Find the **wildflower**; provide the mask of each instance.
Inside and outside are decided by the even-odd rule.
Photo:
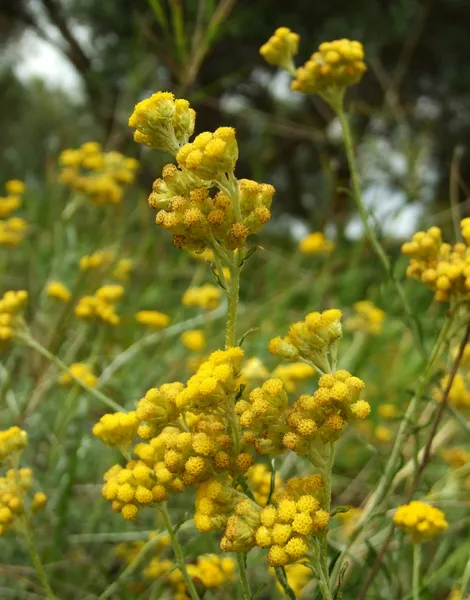
[[[388,403],[384,403],[379,405],[378,409],[378,413],[380,417],[387,419],[393,419],[397,418],[401,414],[399,410],[395,404]]]
[[[268,349],[270,353],[284,360],[292,362],[302,359],[311,363],[321,371],[326,372],[330,371],[328,355],[335,355],[337,343],[343,334],[340,320],[342,315],[341,310],[332,309],[321,312],[314,312],[307,315],[303,321],[294,323],[290,328],[286,338],[276,337],[269,342]]]
[[[293,563],[286,565],[285,570],[288,584],[298,598],[301,596],[302,592],[312,578],[312,570],[300,563]],[[275,586],[284,597],[286,593],[278,581]]]
[[[134,111],[129,119],[129,126],[135,129],[134,136],[135,141],[146,145],[152,148],[168,152],[173,155],[177,153],[180,147],[185,144],[194,131],[196,113],[190,106],[188,101],[183,99],[176,99],[172,93],[159,91],[136,105]]]
[[[392,441],[393,437],[393,432],[390,428],[385,426],[380,425],[376,427],[374,431],[374,435],[377,441],[385,443]]]
[[[101,441],[107,445],[119,448],[122,452],[126,452],[129,447],[132,440],[136,434],[139,421],[135,411],[127,413],[117,412],[103,415],[98,423],[93,426],[93,434],[101,439]]]
[[[17,196],[9,196],[2,198],[0,196],[0,217],[3,218],[10,216],[21,204],[21,198]]]
[[[264,506],[267,503],[271,490],[272,471],[264,464],[260,463],[252,466],[246,474],[251,491],[252,490],[255,500],[260,506]],[[274,478],[274,490],[278,490],[281,486],[282,482],[281,478],[278,472],[276,472]]]
[[[0,245],[5,245],[11,247],[17,247],[24,239],[28,225],[26,221],[19,217],[14,217],[4,220],[0,220]]]
[[[207,310],[213,310],[219,306],[222,292],[219,288],[210,284],[205,284],[200,287],[191,287],[187,289],[183,296],[182,301],[183,305],[189,307],[198,307]]]
[[[363,47],[361,42],[343,39],[330,42],[323,42],[318,49],[303,66],[297,69],[296,76],[291,85],[293,90],[307,94],[318,94],[328,101],[348,86],[358,83],[366,70]]]
[[[204,332],[201,330],[189,330],[182,333],[180,337],[180,340],[185,347],[192,352],[196,352],[204,350],[206,346],[206,340]]]
[[[15,468],[7,471],[4,477],[0,477],[0,536],[7,534],[10,528],[14,527],[17,520],[24,514],[25,510],[30,510],[34,513],[44,507],[47,501],[47,495],[41,492],[36,492],[31,499],[28,497],[28,493],[32,486],[32,471],[28,468]]]
[[[113,262],[114,258],[114,252],[107,250],[101,250],[103,251],[98,251],[90,255],[86,255],[80,258],[79,267],[81,271],[86,271],[92,269],[99,269],[104,267],[108,265]]]
[[[310,234],[299,242],[299,250],[304,254],[327,254],[331,253],[334,249],[335,245],[333,241],[326,239],[325,235],[321,232],[315,232]]]
[[[233,559],[226,557],[221,557],[214,554],[207,554],[199,557],[197,561],[196,565],[188,565],[188,571],[191,577],[198,579],[206,588],[211,589],[218,588],[229,582],[233,581],[235,569],[235,563]]]
[[[365,301],[356,302],[353,307],[355,314],[345,321],[345,327],[352,331],[374,334],[374,335],[378,334],[382,331],[385,312],[378,308],[370,301],[364,300]]]
[[[337,513],[336,517],[339,521],[345,537],[350,537],[354,530],[362,514],[362,509],[356,507],[352,507],[345,512]]]
[[[123,282],[128,281],[130,273],[132,272],[133,266],[133,261],[130,259],[119,259],[114,269],[111,274],[111,277],[119,281]]]
[[[235,503],[235,491],[230,477],[224,476],[207,480],[200,484],[196,493],[195,512],[194,519],[197,530],[203,533],[214,530],[223,530]]]
[[[170,321],[170,317],[163,313],[157,311],[149,310],[144,310],[136,313],[135,318],[137,322],[146,326],[153,329],[162,329],[168,326]]]
[[[458,469],[470,463],[470,452],[462,448],[456,447],[454,448],[445,449],[441,451],[441,457],[451,468]]]
[[[0,463],[4,461],[9,457],[13,455],[18,455],[27,445],[28,441],[28,437],[26,432],[16,426],[14,426],[6,430],[0,431]]]
[[[72,295],[69,289],[62,283],[58,281],[50,281],[46,287],[46,292],[49,297],[56,299],[62,302],[67,303],[72,299]]]
[[[26,187],[24,183],[20,180],[14,179],[15,180],[10,180],[5,183],[5,189],[8,195],[13,196],[20,196],[24,194]]]
[[[75,314],[78,318],[91,319],[96,318],[110,325],[119,325],[120,319],[115,310],[115,305],[124,293],[124,288],[119,285],[106,285],[99,288],[93,296],[84,296],[79,299],[75,309]]]
[[[15,332],[22,328],[22,323],[21,314],[28,300],[28,294],[26,291],[22,290],[17,291],[9,290],[0,299],[0,342],[8,342],[13,339]]]
[[[144,397],[139,400],[136,411],[136,416],[140,423],[138,428],[137,433],[141,439],[149,439],[159,434],[162,430],[179,416],[180,412],[177,406],[177,397],[184,387],[183,383],[176,382],[168,384],[164,384],[159,388],[152,388],[148,390]]]
[[[272,373],[272,377],[280,379],[282,381],[287,392],[293,392],[299,382],[306,381],[314,377],[318,372],[311,366],[302,362],[296,362],[286,365],[278,365]]]
[[[293,57],[297,54],[300,36],[286,27],[279,27],[269,39],[260,49],[260,53],[268,64],[281,67],[292,72],[295,68],[293,61]]]
[[[448,394],[448,402],[457,408],[465,409],[470,407],[470,387],[468,382],[468,378],[461,373],[457,372],[455,375]],[[450,376],[448,374],[440,380],[440,388],[434,391],[434,396],[437,401],[442,402],[444,394],[444,392],[447,388]]]
[[[397,527],[403,529],[411,534],[413,543],[420,543],[428,539],[435,537],[444,531],[448,526],[444,513],[438,509],[422,501],[413,501],[408,504],[400,506],[397,510],[394,517],[394,521]]]
[[[220,127],[214,133],[208,132],[204,132],[195,137],[193,142],[183,145],[178,152],[176,156],[178,165],[203,180],[217,181],[227,174],[233,173],[238,157],[238,147],[235,136],[235,130],[230,127]]]
[[[69,372],[64,372],[59,376],[58,381],[60,385],[65,386],[73,384],[77,378],[89,387],[93,388],[98,383],[98,379],[93,372],[92,366],[85,363],[72,363],[69,368]]]

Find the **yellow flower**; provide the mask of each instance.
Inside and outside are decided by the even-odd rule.
[[[300,36],[286,27],[279,27],[271,37],[260,49],[260,53],[267,63],[284,68],[290,71],[294,71],[293,57],[297,54]]]
[[[10,219],[4,220],[0,220],[0,245],[4,245],[14,247],[20,244],[24,239],[28,225],[26,221],[19,217],[11,217]]]
[[[137,322],[146,326],[153,329],[161,329],[167,327],[170,321],[170,317],[163,313],[157,311],[149,310],[144,310],[136,313],[135,318]]]
[[[393,431],[389,428],[385,426],[380,425],[375,428],[374,433],[375,438],[380,442],[386,443],[392,441],[393,437]]]
[[[214,285],[206,284],[200,287],[192,287],[187,289],[183,296],[182,300],[183,306],[194,307],[199,307],[205,310],[213,310],[219,306],[222,290]]]
[[[10,180],[5,183],[5,188],[8,195],[15,196],[20,196],[24,194],[26,188],[24,183],[20,180],[14,179],[15,180]]]
[[[28,442],[28,437],[25,431],[16,426],[14,426],[6,430],[0,431],[0,463],[4,461],[9,456],[18,454],[25,448]]]
[[[18,208],[21,204],[21,199],[17,196],[8,196],[4,198],[0,198],[0,217],[3,218],[7,217]]]
[[[59,384],[63,386],[70,385],[75,383],[75,378],[79,379],[89,387],[93,387],[97,384],[98,379],[94,374],[91,366],[85,363],[72,363],[69,368],[69,372],[65,372],[60,375],[58,379]]]
[[[398,508],[395,514],[394,519],[396,526],[410,533],[414,543],[420,543],[428,539],[435,537],[444,531],[448,526],[444,513],[438,509],[422,501],[412,501],[407,505],[403,505]]]
[[[302,253],[307,254],[327,254],[331,253],[334,249],[335,245],[333,241],[326,239],[325,236],[322,232],[315,232],[310,234],[299,242],[299,249]]]
[[[52,281],[47,284],[46,288],[46,292],[49,297],[54,298],[62,302],[67,303],[72,299],[72,295],[69,289],[62,283],[58,281]]]
[[[208,132],[204,132],[195,137],[192,143],[185,144],[177,153],[176,158],[179,166],[187,170],[191,173],[204,180],[215,180],[222,179],[224,175],[233,173],[238,157],[238,147],[235,135],[235,130],[230,127],[220,127],[214,133]]]
[[[123,450],[127,449],[137,432],[138,423],[139,423],[136,412],[124,413],[120,412],[109,414],[105,414],[93,428],[93,434],[101,439],[102,442],[110,446],[114,446]]]
[[[201,330],[188,330],[190,331],[183,332],[180,337],[180,340],[185,347],[192,352],[196,352],[204,350],[206,346],[206,340],[204,332]]]
[[[370,301],[364,300],[365,301],[355,302],[354,307],[355,315],[345,320],[345,327],[352,331],[368,333],[375,335],[381,333],[383,326],[383,322],[385,318],[385,312],[378,308]]]

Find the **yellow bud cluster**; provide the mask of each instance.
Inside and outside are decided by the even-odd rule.
[[[299,382],[309,380],[315,376],[318,372],[311,366],[302,362],[296,362],[286,365],[278,365],[272,373],[272,377],[280,379],[283,383],[284,387],[287,392],[294,392]]]
[[[14,526],[16,519],[24,512],[25,508],[26,495],[32,486],[32,472],[30,468],[9,469],[5,476],[0,478],[0,536],[5,535],[12,526]],[[47,498],[45,494],[39,492],[34,494],[30,504],[31,510],[35,512],[44,506],[47,502]]]
[[[324,233],[320,232],[313,232],[300,241],[299,245],[299,249],[301,253],[309,255],[324,254],[329,254],[334,251],[335,246],[334,242],[330,240],[325,237]]]
[[[137,433],[141,439],[148,440],[157,435],[172,422],[176,420],[180,413],[176,400],[179,394],[185,386],[181,383],[176,382],[168,384],[164,384],[159,388],[151,388],[139,402],[136,411],[136,416],[140,423],[138,428]]]
[[[24,183],[19,180],[10,180],[5,183],[6,197],[0,197],[0,218],[4,218],[9,216],[21,206],[22,200],[21,196],[23,195],[26,189]]]
[[[470,372],[458,372],[454,377],[448,396],[448,401],[457,408],[462,409],[466,409],[470,408]],[[442,402],[444,393],[448,385],[449,379],[449,375],[447,375],[441,379],[440,388],[435,391],[434,396],[439,402]]]
[[[187,142],[194,130],[196,113],[190,106],[188,101],[184,99],[176,99],[172,93],[159,91],[136,105],[129,121],[129,126],[135,129],[134,136],[135,141],[146,145],[152,148],[168,152],[173,155],[177,153],[180,147]]]
[[[468,300],[470,292],[470,218],[461,220],[461,231],[466,243],[461,242],[451,245],[443,242],[441,230],[437,227],[431,227],[426,232],[420,231],[414,234],[410,242],[403,244],[401,249],[402,253],[410,257],[410,262],[406,272],[407,277],[419,280],[433,291],[435,300],[439,302],[445,302],[453,298],[457,300]]]
[[[114,263],[114,267],[109,274],[110,277],[119,281],[127,281],[133,268],[133,262],[131,259],[125,258],[117,260],[117,258],[114,252],[110,250],[101,250],[89,255],[86,255],[80,258],[79,267],[81,271],[96,270],[102,270]]]
[[[124,451],[128,449],[132,440],[136,436],[139,420],[135,411],[127,413],[117,412],[103,415],[98,423],[93,426],[93,434],[98,437],[101,441],[107,445],[116,447]]]
[[[189,330],[182,333],[180,337],[181,343],[189,350],[193,352],[199,352],[205,349],[206,345],[206,338],[204,332],[201,330]]]
[[[158,311],[152,310],[143,310],[135,313],[135,318],[137,322],[151,329],[163,329],[168,326],[171,318],[167,315]]]
[[[112,205],[119,204],[122,197],[124,186],[133,182],[138,165],[137,159],[126,157],[117,151],[103,152],[100,144],[93,142],[86,142],[78,149],[67,149],[62,152],[59,158],[61,169],[59,176],[60,180],[71,188],[88,196],[91,201],[98,205]]]
[[[458,469],[470,463],[470,452],[460,447],[445,449],[441,451],[441,457],[450,467],[454,469]]]
[[[278,337],[274,338],[269,342],[268,349],[270,353],[284,360],[292,362],[296,361],[300,358],[310,362],[322,371],[328,372],[330,368],[328,357],[328,353],[336,350],[336,344],[342,335],[341,319],[342,315],[341,311],[337,309],[332,309],[321,312],[313,312],[307,315],[304,320],[293,324],[290,328],[288,334],[285,338]]]
[[[76,383],[75,379],[78,379],[89,387],[93,388],[97,384],[98,378],[94,375],[92,366],[86,363],[72,363],[69,368],[69,372],[62,373],[58,378],[58,383],[63,386],[68,386]]]
[[[235,501],[235,493],[232,481],[230,477],[227,476],[214,479],[210,479],[201,483],[198,488],[196,494],[194,522],[196,527],[202,534],[213,530],[220,530],[224,529],[230,513],[233,509]]]
[[[182,298],[182,305],[189,307],[198,307],[204,310],[213,310],[219,306],[222,293],[220,288],[210,284],[205,284],[199,287],[191,287],[187,289]]]
[[[136,520],[139,511],[141,507],[148,506],[161,501],[160,487],[156,482],[155,474],[153,470],[143,462],[133,460],[128,462],[125,468],[119,465],[115,465],[105,473],[102,494],[105,499],[111,501],[113,510],[120,513],[124,519],[131,521]]]
[[[422,501],[413,501],[408,504],[400,506],[397,510],[394,516],[394,522],[396,526],[410,533],[415,544],[435,537],[444,531],[448,526],[444,513],[438,509]]]
[[[58,300],[64,303],[68,303],[71,299],[72,295],[70,291],[64,283],[57,281],[50,281],[46,287],[46,294],[50,297]]]
[[[264,464],[260,463],[252,466],[248,471],[246,475],[248,480],[249,486],[257,503],[261,506],[264,506],[268,501],[271,489],[272,471]],[[279,490],[282,484],[282,480],[278,472],[276,470],[274,482],[274,491]]]
[[[239,388],[238,378],[241,370],[243,359],[243,351],[238,346],[224,351],[219,350],[211,354],[207,360],[200,366],[196,374],[189,379],[185,388],[179,394],[176,400],[178,408],[189,410],[195,414],[199,414],[219,408],[228,407],[229,401],[233,399]]]
[[[278,567],[296,562],[305,556],[309,550],[309,537],[323,535],[327,530],[330,517],[329,513],[321,507],[322,482],[320,477],[316,476],[296,478],[287,482],[285,492],[275,495],[274,504],[263,508],[260,513],[260,524],[255,534],[256,545],[262,548],[269,548],[268,559],[269,566]]]
[[[75,314],[78,318],[91,319],[95,318],[114,326],[119,324],[120,320],[119,316],[115,312],[116,304],[124,294],[124,288],[119,285],[106,285],[99,288],[93,296],[84,296],[80,298],[75,307]]]
[[[367,68],[364,62],[364,51],[361,42],[345,39],[321,43],[319,48],[302,67],[297,69],[296,76],[291,85],[292,90],[307,94],[317,94],[328,97],[329,93],[341,90],[360,81]]]
[[[268,379],[262,386],[253,390],[250,394],[248,400],[242,399],[237,402],[235,409],[241,426],[248,430],[242,437],[247,444],[253,444],[257,454],[268,454],[275,455],[283,453],[285,449],[282,442],[285,434],[288,429],[285,418],[286,411],[288,407],[288,398],[280,379]]]
[[[0,245],[3,245],[11,247],[17,247],[24,239],[28,226],[26,221],[19,217],[12,217],[5,220],[0,220]]]
[[[257,529],[261,524],[260,517],[261,509],[257,504],[248,499],[240,501],[236,506],[234,514],[230,515],[226,523],[225,531],[220,543],[220,547],[223,552],[247,552],[253,548],[256,544],[255,534]]]
[[[21,314],[27,303],[28,299],[28,294],[26,291],[22,290],[17,291],[9,290],[0,298],[0,342],[8,342],[12,340],[15,332],[21,324]]]
[[[385,316],[385,312],[378,308],[370,301],[366,300],[357,302],[353,305],[354,311],[354,315],[345,320],[345,327],[351,331],[358,332],[369,333],[375,335],[381,333]]]
[[[297,53],[300,38],[299,35],[293,32],[288,27],[279,27],[264,45],[260,49],[260,53],[268,64],[281,67],[290,71],[294,69],[293,58]]]
[[[221,180],[225,174],[232,174],[234,170],[238,157],[238,147],[235,135],[235,130],[230,127],[220,127],[213,133],[207,131],[200,134],[195,137],[192,143],[185,144],[177,153],[176,158],[178,165],[203,180],[214,181]]]
[[[222,587],[225,584],[233,581],[235,569],[235,561],[231,558],[223,557],[213,554],[207,554],[199,557],[196,564],[191,564],[187,567],[189,575],[195,580],[199,580],[206,588],[211,589]]]
[[[287,420],[290,430],[283,438],[283,442],[286,447],[300,455],[309,454],[316,445],[337,440],[348,422],[366,418],[370,412],[370,406],[366,401],[358,399],[365,385],[363,381],[343,370],[321,376],[318,389],[313,396],[303,394],[292,406],[287,416]]]
[[[28,440],[27,433],[23,430],[16,426],[9,428],[9,429],[0,431],[0,463],[4,461],[10,456],[17,455],[27,446]]]

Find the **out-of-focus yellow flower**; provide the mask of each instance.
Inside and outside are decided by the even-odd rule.
[[[119,285],[104,285],[97,290],[93,296],[84,296],[79,299],[74,310],[75,314],[78,318],[89,319],[98,319],[110,325],[117,326],[120,322],[120,318],[116,312],[116,304],[124,294],[124,288]]]
[[[345,320],[345,327],[349,330],[377,335],[383,330],[383,322],[385,318],[385,312],[378,308],[370,301],[364,300],[355,303],[353,307],[354,309],[354,315]]]
[[[385,403],[378,406],[378,413],[380,417],[387,419],[393,419],[397,418],[400,414],[398,407],[394,404],[389,403]]]
[[[413,501],[408,504],[400,506],[395,513],[394,520],[395,524],[400,528],[410,533],[414,543],[420,543],[428,539],[434,538],[448,528],[448,524],[444,513],[438,509],[422,501]]]
[[[260,53],[268,64],[278,66],[291,72],[295,72],[295,66],[293,62],[293,57],[297,54],[300,36],[286,27],[279,27],[264,45],[260,49]]]
[[[15,179],[5,182],[5,189],[8,195],[15,196],[19,196],[23,195],[26,189],[25,185],[22,181]]]
[[[4,245],[12,247],[18,246],[24,239],[28,226],[26,221],[19,217],[12,217],[5,220],[0,220],[0,245]]]
[[[310,234],[299,242],[299,249],[302,253],[307,254],[329,254],[334,250],[335,246],[334,242],[330,240],[326,239],[324,233],[320,232],[315,232]]]
[[[27,303],[28,299],[28,293],[24,290],[15,291],[13,290],[8,290],[0,299],[0,343],[7,343],[12,340],[17,330],[22,327],[22,316],[21,314]]]
[[[9,456],[18,454],[28,445],[28,437],[25,431],[16,426],[13,426],[6,430],[0,431],[0,464]]]
[[[298,383],[313,378],[318,372],[311,366],[302,362],[296,362],[286,365],[280,365],[275,368],[271,375],[273,378],[277,378],[282,381],[287,392],[292,392],[295,390]]]
[[[470,452],[462,448],[456,447],[454,448],[445,449],[441,451],[441,457],[451,468],[458,469],[470,463]]]
[[[70,385],[75,383],[75,377],[90,387],[94,387],[99,379],[93,373],[92,366],[86,363],[72,363],[69,368],[69,372],[65,372],[59,375],[58,381],[60,385],[65,386]]]
[[[181,333],[180,340],[185,347],[189,350],[193,352],[198,352],[204,350],[206,346],[206,338],[204,332],[201,330],[191,330]]]
[[[389,428],[385,426],[380,425],[376,427],[374,431],[374,435],[377,441],[385,443],[392,441],[393,437],[393,431]]]
[[[219,306],[222,293],[220,288],[210,284],[206,284],[200,287],[192,287],[187,289],[183,296],[182,301],[183,305],[190,307],[199,307],[205,310],[213,310]]]
[[[146,326],[150,328],[157,329],[162,329],[168,326],[171,318],[167,315],[158,311],[150,310],[144,310],[136,313],[135,317],[137,322]]]
[[[67,303],[72,299],[72,295],[69,289],[62,283],[58,281],[50,281],[46,287],[46,292],[49,297],[54,298],[62,302]]]
[[[349,537],[353,532],[362,514],[362,509],[356,507],[352,507],[345,512],[337,513],[336,517],[341,524],[342,532],[344,533],[345,537]]]

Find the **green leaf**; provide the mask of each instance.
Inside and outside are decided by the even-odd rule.
[[[348,512],[351,508],[351,506],[337,506],[331,513],[331,518],[332,518],[338,514],[344,513]]]
[[[344,580],[344,575],[349,564],[347,560],[342,567],[340,572],[338,576],[338,583],[334,591],[333,592],[333,600],[336,600],[341,597],[342,593],[340,591],[342,586],[343,578]]]

